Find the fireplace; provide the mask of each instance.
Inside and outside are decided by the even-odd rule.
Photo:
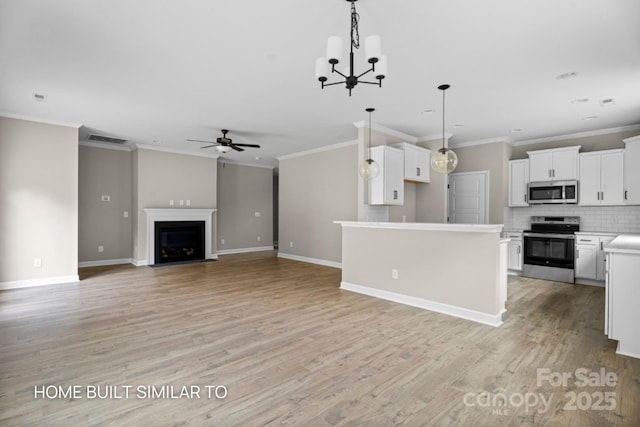
[[[205,221],[155,221],[155,260],[156,264],[161,264],[205,260]]]
[[[191,249],[184,245],[183,240],[196,232],[179,229],[185,225],[191,226],[195,223],[203,223],[203,231],[199,232],[203,237],[204,244],[200,239],[199,243],[202,253],[198,259],[218,259],[212,237],[215,230],[215,223],[213,219],[216,209],[206,208],[144,208],[147,216],[146,237],[146,247],[147,259],[138,261],[135,265],[160,265],[164,263],[190,261],[191,259],[183,260],[163,261],[162,253],[158,251],[156,241],[160,241],[159,246],[164,246],[161,240],[162,236],[157,235],[156,223],[164,224],[162,223],[178,223],[177,228],[169,228],[166,237],[166,241],[174,250],[183,252],[182,257],[190,256]],[[177,249],[173,246],[185,246],[185,252],[181,247]],[[172,250],[172,254],[177,257],[176,253]]]

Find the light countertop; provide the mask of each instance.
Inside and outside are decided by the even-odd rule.
[[[589,235],[608,236],[612,236],[614,237],[624,233],[614,232],[609,232],[589,231],[580,231],[575,233],[577,235]]]
[[[640,235],[636,234],[622,234],[617,237],[610,243],[604,247],[604,252],[621,253],[627,253],[640,255]]]
[[[343,227],[372,228],[381,229],[415,230],[432,231],[465,232],[494,233],[500,233],[503,228],[503,224],[461,224],[439,223],[415,223],[393,222],[375,222],[353,221],[334,221],[334,223],[339,224]]]

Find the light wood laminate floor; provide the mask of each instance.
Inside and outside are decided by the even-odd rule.
[[[467,426],[640,426],[640,360],[614,354],[616,344],[603,334],[604,289],[512,277],[509,281],[508,313],[504,325],[498,328],[340,290],[340,270],[278,258],[271,252],[222,256],[219,261],[157,268],[125,266],[96,267],[80,269],[81,283],[0,292],[0,426],[150,425],[239,426],[283,425],[306,426],[462,425]],[[577,370],[591,377],[603,371],[618,378],[613,385],[585,385],[575,376]],[[206,386],[226,386],[226,398],[209,398]],[[546,378],[539,382],[538,371],[554,379],[565,372],[572,376],[554,387]],[[172,385],[174,398],[151,396],[167,390]],[[99,385],[106,398],[90,397]],[[181,398],[182,386],[193,387]],[[75,397],[63,395],[71,390]]]

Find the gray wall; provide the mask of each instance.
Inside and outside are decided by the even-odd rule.
[[[458,166],[454,173],[489,171],[489,215],[488,222],[492,224],[499,224],[503,223],[503,216],[504,208],[508,203],[508,161],[511,154],[512,146],[504,141],[495,143],[464,147],[454,149],[459,161]]]
[[[132,153],[129,151],[91,147],[80,145],[79,150],[79,222],[78,227],[79,243],[79,262],[110,260],[128,260],[132,258]],[[101,200],[102,195],[110,196],[110,201],[106,202]],[[104,247],[104,252],[100,253],[98,249],[99,244]],[[124,218],[124,212],[128,212],[128,217]]]
[[[7,282],[33,281],[57,278],[77,278],[78,248],[78,128],[0,117],[0,217],[0,283]],[[42,259],[42,267],[34,267],[34,258]]]
[[[357,220],[358,147],[354,144],[347,146],[309,154],[281,159],[279,166],[279,249],[281,253],[339,263],[341,262],[341,227],[332,221],[339,220]]]
[[[431,170],[430,177],[430,183],[426,184],[416,184],[416,222],[437,223],[445,223],[447,215],[447,175],[438,173]],[[442,146],[442,140],[437,140],[433,141],[427,141],[418,143],[417,145],[430,149],[433,156]],[[447,140],[444,144],[448,144]]]
[[[269,246],[273,246],[273,169],[256,167],[226,163],[222,160],[218,165],[217,172],[218,194],[218,237],[217,241],[219,251],[225,251]],[[256,212],[260,213],[259,217],[254,216]]]
[[[146,214],[144,208],[217,208],[217,159],[212,157],[204,157],[170,153],[146,149],[138,149],[133,156],[133,170],[134,182],[133,199],[135,203],[133,209],[135,226],[134,243],[134,257],[137,263],[144,261],[147,257]],[[179,200],[190,200],[190,206],[179,206]],[[174,200],[174,206],[170,206],[169,200]]]

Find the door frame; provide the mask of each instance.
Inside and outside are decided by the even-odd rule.
[[[455,173],[451,173],[447,175],[447,184],[446,191],[447,189],[446,202],[447,208],[446,213],[447,223],[451,222],[450,221],[451,216],[451,207],[449,202],[450,198],[450,178],[453,174],[454,176],[473,175],[483,175],[484,179],[485,195],[485,205],[484,210],[485,220],[485,224],[489,224],[489,216],[490,208],[489,210],[490,192],[490,170],[482,170],[484,171],[461,172]]]

